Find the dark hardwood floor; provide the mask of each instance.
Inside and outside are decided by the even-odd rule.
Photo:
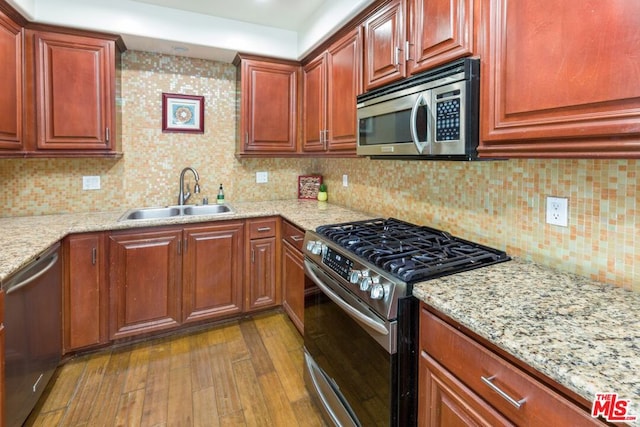
[[[241,319],[196,332],[163,338],[74,358],[59,368],[43,397],[27,422],[26,426],[168,426],[326,426],[305,388],[302,373],[302,338],[284,313],[277,311]]]

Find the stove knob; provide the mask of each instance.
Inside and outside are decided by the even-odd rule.
[[[314,246],[317,242],[311,240],[307,242],[307,246],[306,247],[307,251],[311,252],[312,251]]]
[[[364,292],[368,291],[370,288],[373,282],[371,277],[365,276],[367,277],[362,277],[362,279],[360,281],[359,289]]]
[[[351,270],[350,272],[349,279],[350,283],[354,284],[358,284],[360,280],[362,277],[362,272],[358,270]]]
[[[381,284],[377,283],[375,283],[371,289],[370,293],[370,297],[375,300],[383,299],[385,295],[384,288]]]
[[[311,253],[315,255],[319,255],[321,254],[323,245],[322,246],[321,242],[315,241],[317,242],[314,242],[313,246],[311,249]]]

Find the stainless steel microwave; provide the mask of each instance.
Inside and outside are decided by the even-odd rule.
[[[473,160],[477,158],[477,151],[479,128],[479,60],[475,58],[465,58],[358,96],[357,101],[357,116],[359,124],[357,147],[357,154],[371,157],[461,160]]]

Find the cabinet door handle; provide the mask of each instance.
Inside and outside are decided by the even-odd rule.
[[[399,66],[400,64],[399,59],[400,55],[400,51],[403,50],[399,48],[401,47],[396,46],[395,51],[395,66]]]
[[[109,143],[110,137],[110,129],[107,127],[105,131],[106,142]]]
[[[94,265],[95,266],[97,262],[97,248],[93,247],[95,248],[92,248],[92,265]]]
[[[492,382],[494,381],[495,375],[488,378],[481,376],[481,380],[493,390],[517,409],[520,409],[522,405],[526,402],[526,398],[518,400],[514,399]]]
[[[291,239],[296,242],[302,241],[304,240],[304,236],[303,236],[293,235],[295,236],[291,236]]]
[[[405,43],[405,61],[407,62],[411,60],[413,60],[410,56],[410,46],[413,46],[414,44],[409,42],[408,39]]]
[[[182,241],[180,238],[177,243],[177,247],[178,255],[181,255],[182,253]]]
[[[271,230],[271,228],[269,227],[261,227],[257,228],[257,231],[260,232],[267,232]]]
[[[251,251],[251,263],[254,263],[255,261],[255,249],[252,248]]]

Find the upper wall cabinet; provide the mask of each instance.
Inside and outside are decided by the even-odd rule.
[[[640,69],[638,65],[640,3],[636,0],[590,1],[587,6],[577,7],[570,2],[530,0],[482,0],[487,43],[482,52],[481,87],[481,144],[478,150],[481,156],[526,157],[594,157],[640,158]]]
[[[404,0],[393,0],[364,21],[365,40],[364,57],[364,80],[365,90],[369,90],[406,77],[406,64],[404,51],[406,43],[404,15]]]
[[[22,50],[22,27],[0,9],[0,150],[22,150],[22,122],[23,100],[22,85],[23,71]]]
[[[33,77],[33,85],[27,84],[27,122],[29,126],[25,134],[30,136],[27,140],[27,150],[41,154],[61,151],[71,155],[92,152],[107,154],[114,153],[116,148],[115,109],[116,85],[116,53],[115,38],[102,38],[40,30],[26,29],[25,56],[28,75]]]
[[[300,68],[299,63],[288,61],[282,61],[245,55],[238,55],[234,61],[237,68],[237,74],[239,91],[239,128],[237,134],[237,144],[236,155],[241,156],[280,155],[295,155],[297,150],[297,123],[298,87]]]
[[[408,21],[407,72],[412,74],[427,70],[450,61],[475,53],[477,40],[480,0],[408,0]]]
[[[336,154],[355,153],[357,135],[356,96],[361,93],[362,83],[362,39],[360,26],[345,35],[304,67],[304,130],[303,151]]]

